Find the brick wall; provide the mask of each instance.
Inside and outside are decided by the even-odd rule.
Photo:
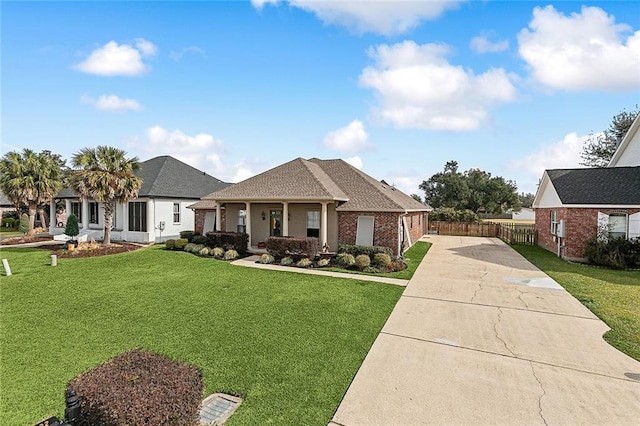
[[[216,210],[214,209],[195,209],[195,231],[202,234],[204,226],[205,218],[207,213],[211,213],[215,214]],[[222,230],[226,230],[226,219],[225,210],[221,210],[221,218]]]
[[[579,208],[564,208],[540,208],[536,209],[535,229],[537,233],[538,245],[551,251],[557,252],[557,242],[556,237],[552,235],[550,230],[551,224],[551,211],[557,211],[558,221],[562,220],[566,220],[566,236],[562,250],[562,256],[568,259],[583,260],[585,257],[584,253],[586,245],[586,241],[594,236],[597,231],[597,222],[598,212],[609,214],[616,213],[623,213],[632,214],[640,212],[640,209]]]
[[[390,247],[397,256],[398,236],[398,222],[400,214],[396,212],[344,212],[338,211],[338,244],[355,244],[356,240],[357,224],[358,216],[374,216],[374,229],[373,244],[377,246]]]
[[[425,234],[426,226],[426,212],[414,212],[406,214],[406,221],[410,237],[413,244],[419,239]]]

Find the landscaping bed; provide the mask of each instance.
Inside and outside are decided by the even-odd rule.
[[[55,254],[60,258],[79,258],[92,257],[116,254],[129,252],[137,250],[144,247],[138,244],[122,243],[112,243],[106,247],[98,242],[80,242],[77,248],[76,247],[73,251],[62,248],[62,245],[54,250],[51,254]]]

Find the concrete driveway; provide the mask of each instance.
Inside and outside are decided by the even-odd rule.
[[[349,388],[330,424],[349,426],[357,425],[488,424],[594,424],[605,425],[640,424],[640,363],[609,346],[601,337],[608,327],[554,281],[497,238],[431,236],[424,238],[433,245],[404,292]]]

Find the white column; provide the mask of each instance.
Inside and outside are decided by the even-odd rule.
[[[50,209],[49,226],[50,230],[52,228],[57,227],[56,212],[56,204],[54,199],[53,198],[50,202]]]
[[[248,235],[248,245],[250,249],[252,245],[252,244],[251,217],[251,203],[249,202],[245,202],[246,216],[245,218],[246,222],[246,232]]]
[[[87,199],[86,199],[82,201],[82,216],[81,220],[82,224],[82,229],[88,229],[89,225],[89,203]]]
[[[327,231],[328,224],[328,207],[326,202],[321,203],[322,207],[321,214],[320,237],[320,250],[327,242],[328,229]]]
[[[65,199],[65,215],[68,219],[68,217],[71,213],[71,202],[69,199]]]
[[[221,231],[221,222],[222,218],[221,211],[221,203],[217,201],[216,216],[215,231]]]
[[[157,224],[155,222],[155,204],[154,200],[150,199],[146,201],[147,205],[147,232],[150,237],[149,242],[155,243],[156,229]]]
[[[288,202],[283,202],[282,223],[282,235],[285,236],[289,236],[289,227],[288,223],[289,221],[288,219],[289,215],[288,206]]]
[[[127,202],[123,204],[122,225],[122,231],[129,231],[128,224],[129,226],[129,219],[128,221],[129,211],[129,202]],[[123,239],[125,238],[123,234]]]

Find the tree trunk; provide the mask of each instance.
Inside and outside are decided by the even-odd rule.
[[[38,212],[40,218],[41,224],[41,225],[43,228],[47,228],[47,222],[45,213],[44,209],[39,209]]]
[[[30,237],[34,235],[35,233],[35,219],[37,210],[35,206],[29,206],[28,210],[29,214],[29,227],[26,236]]]
[[[109,201],[104,203],[104,232],[103,245],[108,247],[111,243],[111,232],[113,220],[113,213],[115,209],[115,201]]]

